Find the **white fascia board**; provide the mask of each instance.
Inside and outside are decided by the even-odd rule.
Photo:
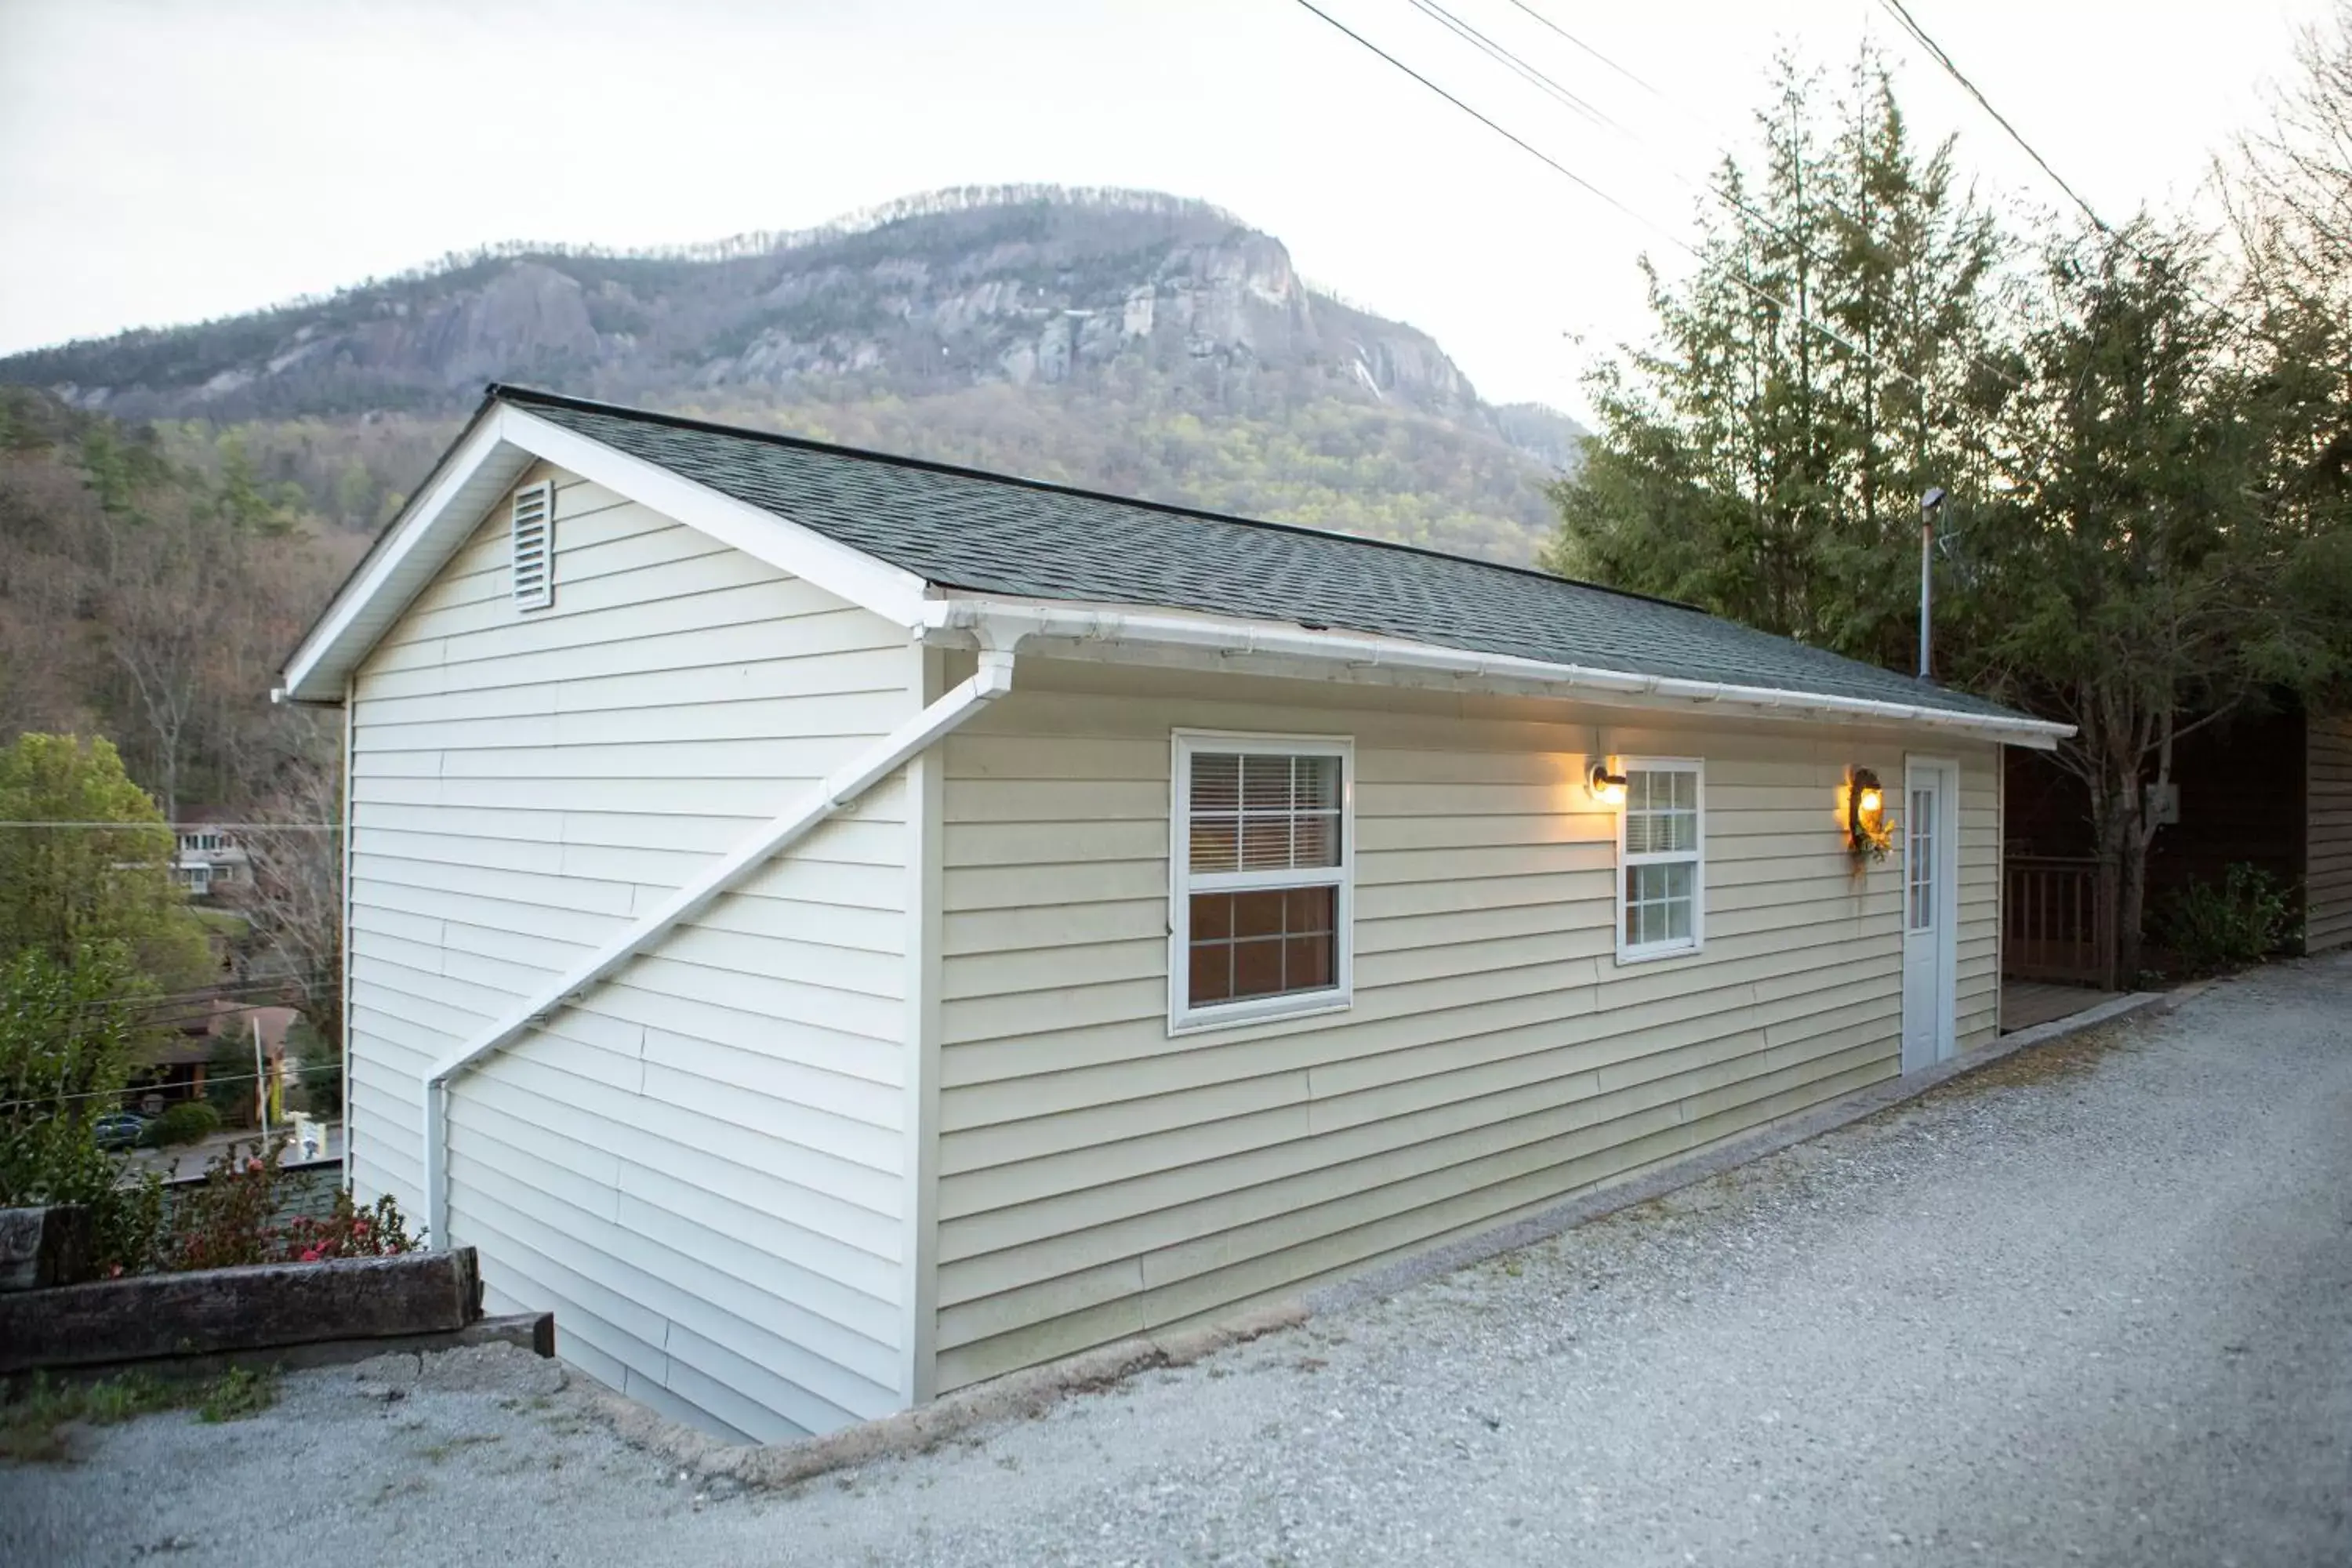
[[[493,479],[502,489],[536,458],[578,475],[912,631],[919,625],[927,586],[921,578],[782,518],[550,422],[519,405],[501,403],[485,410],[322,614],[284,668],[279,690],[294,701],[332,702],[341,699],[345,679],[408,602],[470,535],[489,504],[478,487]]]
[[[404,575],[417,552],[438,536],[448,510],[485,475],[504,468],[519,474],[529,459],[508,442],[504,426],[509,410],[495,406],[481,413],[406,508],[341,587],[286,663],[281,675],[280,691],[296,701],[331,702],[341,700],[346,678],[370,650],[381,631],[362,631],[361,623],[400,583],[408,582],[402,605],[423,585]]]
[[[503,407],[507,438],[550,462],[614,491],[913,632],[919,625],[928,585],[920,577],[784,518],[546,420],[521,405]]]
[[[936,641],[968,632],[999,637],[1028,637],[1033,655],[1117,658],[1152,649],[1190,651],[1217,668],[1277,674],[1290,670],[1367,684],[1437,684],[1448,689],[1571,698],[1598,704],[1683,714],[1717,709],[1739,717],[1925,727],[2045,751],[2075,731],[2064,723],[1824,693],[1657,676],[1475,652],[1404,639],[1343,632],[1310,630],[1294,624],[1180,611],[961,595],[933,600],[926,608],[924,636]]]

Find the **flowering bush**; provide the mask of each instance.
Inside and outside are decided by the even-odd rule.
[[[322,1220],[300,1215],[289,1222],[281,1237],[287,1260],[310,1262],[340,1258],[391,1256],[415,1251],[422,1238],[410,1233],[394,1198],[386,1194],[367,1208],[358,1207],[348,1189],[337,1191],[331,1214]]]
[[[177,1271],[281,1262],[315,1262],[336,1258],[389,1256],[414,1251],[421,1243],[389,1194],[362,1209],[345,1190],[337,1193],[332,1212],[323,1219],[301,1215],[281,1218],[281,1148],[264,1151],[257,1146],[225,1150],[208,1167],[205,1184],[183,1197],[162,1267]]]

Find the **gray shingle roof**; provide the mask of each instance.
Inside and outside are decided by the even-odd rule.
[[[1968,714],[2011,716],[2004,708],[1683,606],[1490,563],[1320,531],[1243,520],[499,386],[493,393],[568,429],[794,521],[941,586],[1026,597],[1180,608],[1400,637],[1465,650],[1622,671],[1910,704]]]

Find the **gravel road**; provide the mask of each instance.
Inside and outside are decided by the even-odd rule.
[[[291,1376],[276,1411],[228,1426],[163,1415],[85,1436],[83,1462],[67,1468],[0,1468],[0,1563],[209,1563],[769,1564],[775,1563],[1882,1563],[2347,1564],[2352,1550],[2352,955],[2269,969],[2154,1017],[2019,1057],[1874,1119],[1549,1242],[916,1458],[815,1479],[785,1493],[713,1495],[614,1438],[557,1366],[500,1349]]]

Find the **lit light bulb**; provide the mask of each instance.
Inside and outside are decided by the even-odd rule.
[[[1879,788],[1864,788],[1860,795],[1860,806],[1863,814],[1874,816],[1883,809],[1883,794]]]

